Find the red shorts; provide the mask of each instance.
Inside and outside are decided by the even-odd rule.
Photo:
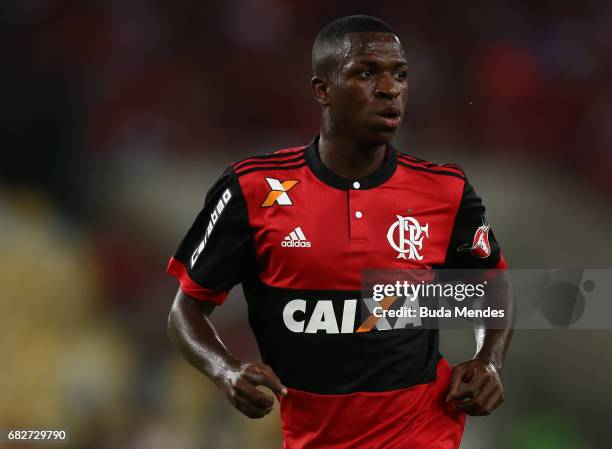
[[[291,389],[281,402],[281,414],[284,439],[284,449],[455,449],[459,447],[464,428],[466,414],[450,410],[445,401],[451,374],[451,368],[444,358],[437,364],[437,378],[435,382],[387,392],[355,393],[344,395],[319,395]]]

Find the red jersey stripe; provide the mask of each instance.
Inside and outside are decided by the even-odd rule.
[[[167,269],[167,272],[175,277],[179,280],[181,290],[187,295],[195,299],[205,301],[209,301],[221,306],[229,293],[225,291],[217,292],[201,286],[190,278],[187,272],[187,267],[179,260],[172,257],[169,262]]]

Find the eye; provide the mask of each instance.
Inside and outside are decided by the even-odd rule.
[[[362,79],[368,79],[374,76],[374,72],[371,70],[364,70],[359,73],[359,77]]]
[[[399,80],[403,80],[407,79],[408,73],[405,71],[395,72],[395,78]]]

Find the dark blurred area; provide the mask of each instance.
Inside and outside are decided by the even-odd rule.
[[[0,170],[0,351],[0,427],[69,427],[76,448],[281,448],[278,415],[251,422],[231,409],[221,393],[176,354],[165,335],[165,320],[177,285],[164,271],[165,264],[201,206],[207,188],[228,163],[249,155],[307,143],[318,132],[319,110],[309,91],[311,46],[318,29],[334,18],[360,12],[388,21],[403,41],[412,67],[407,115],[394,143],[400,150],[429,160],[461,163],[488,206],[488,217],[512,267],[610,267],[612,210],[612,3],[601,1],[402,2],[253,0],[210,2],[25,0],[0,3],[0,141],[3,149]],[[463,447],[513,449],[612,448],[609,411],[612,337],[609,332],[518,332],[506,368],[507,405],[492,417],[469,421]],[[237,288],[214,319],[229,347],[244,358],[258,357],[247,326],[241,290]],[[471,336],[458,331],[443,340],[443,348],[454,363],[472,354]]]

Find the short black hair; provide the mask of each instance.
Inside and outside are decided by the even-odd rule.
[[[395,33],[391,27],[383,21],[377,18],[366,15],[353,15],[339,18],[325,25],[318,33],[315,39],[312,50],[312,69],[314,74],[320,74],[328,71],[333,68],[331,63],[335,61],[338,50],[339,44],[343,43],[346,36],[351,33],[372,32]]]

